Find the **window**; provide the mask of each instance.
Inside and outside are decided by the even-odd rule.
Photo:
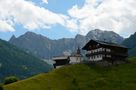
[[[97,44],[96,47],[99,47],[100,44]]]
[[[110,58],[111,56],[112,55],[107,55],[105,56]]]
[[[88,53],[91,53],[93,51],[88,51]]]
[[[100,51],[102,51],[102,48],[99,48]]]
[[[95,55],[97,56],[98,59],[99,57],[99,55]]]
[[[105,48],[102,48],[102,51],[105,51]]]
[[[107,53],[108,52],[112,51],[110,49],[106,49]]]
[[[99,55],[99,58],[103,57],[101,56],[103,55]]]

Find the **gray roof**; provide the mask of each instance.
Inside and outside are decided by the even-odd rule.
[[[56,56],[58,57],[54,57],[51,59],[56,60],[64,60],[68,59],[68,56]]]
[[[96,40],[91,40],[81,49],[86,49],[84,48],[88,47],[88,44],[89,46],[91,42],[95,42],[99,44],[109,46],[122,48],[128,49],[128,48],[120,44],[109,42]]]
[[[120,44],[109,42],[101,41],[97,40],[93,40],[96,41],[98,43],[105,45],[113,46],[117,47],[128,48],[125,46]]]

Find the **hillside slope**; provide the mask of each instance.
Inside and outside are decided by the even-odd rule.
[[[47,74],[40,74],[38,75],[25,80],[21,81],[8,85],[4,86],[4,90],[136,90],[136,84],[135,86],[136,80],[136,61],[135,61],[132,63],[126,64],[109,67],[97,67],[80,64],[67,66],[62,68],[57,69]],[[133,58],[133,60],[136,60],[136,58]]]
[[[25,78],[29,76],[43,72],[48,72],[48,71],[51,67],[43,61],[29,54],[28,54],[25,52],[12,45],[5,41],[1,40],[0,41],[0,81],[4,78],[8,76],[12,76],[12,75],[16,76],[20,78]]]

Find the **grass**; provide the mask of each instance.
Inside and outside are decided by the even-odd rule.
[[[20,81],[4,86],[4,90],[136,90],[136,58],[131,58],[131,60],[132,62],[127,64],[117,65],[109,67],[87,66],[89,65],[80,64],[72,65],[60,68],[52,71],[46,74],[44,73],[32,77],[25,80]]]

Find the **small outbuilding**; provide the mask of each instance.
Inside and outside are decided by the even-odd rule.
[[[76,52],[77,53],[72,53],[71,55],[67,56],[61,56],[55,57],[54,56],[53,61],[55,61],[54,66],[54,68],[58,68],[64,66],[65,65],[72,64],[76,64],[81,62],[83,58],[82,57],[80,50],[80,48],[78,48]]]
[[[69,64],[69,60],[70,61],[68,56],[56,56],[58,57],[54,57],[53,60],[54,61],[56,62],[53,64],[54,68],[58,68],[63,66]]]

